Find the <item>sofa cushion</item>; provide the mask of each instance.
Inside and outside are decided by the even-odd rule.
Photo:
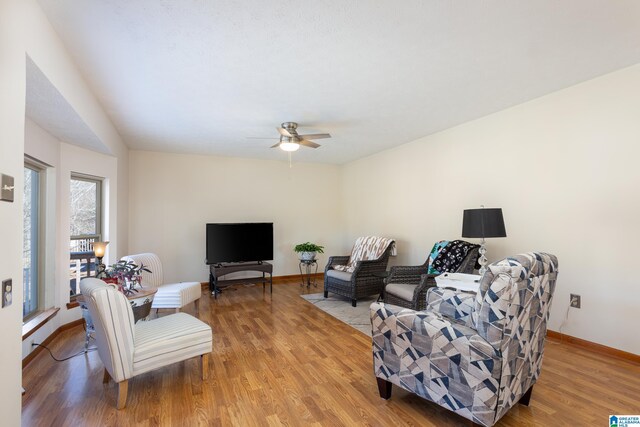
[[[390,283],[385,286],[385,292],[396,297],[406,301],[412,301],[415,288],[419,285],[410,284]]]
[[[352,273],[332,269],[327,271],[326,275],[329,277],[335,278],[344,281],[349,282],[351,281]]]

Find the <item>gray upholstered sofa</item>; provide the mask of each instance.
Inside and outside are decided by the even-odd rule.
[[[527,253],[507,258],[490,266],[482,279],[478,294],[466,294],[447,289],[431,288],[427,294],[428,304],[426,310],[418,311],[377,303],[371,305],[374,371],[381,397],[390,399],[392,383],[438,404],[480,425],[492,426],[513,406],[519,402],[528,405],[533,386],[540,375],[550,306],[555,287],[558,264],[556,256],[544,253]]]

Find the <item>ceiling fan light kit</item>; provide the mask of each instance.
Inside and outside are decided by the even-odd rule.
[[[284,151],[291,152],[296,151],[300,148],[300,144],[296,142],[290,141],[283,142],[282,139],[280,143],[279,142],[279,147]],[[290,140],[293,138],[289,138]]]
[[[301,145],[310,148],[317,148],[321,145],[310,140],[313,139],[332,138],[329,133],[301,135],[297,133],[298,124],[294,122],[284,122],[277,129],[280,135],[280,141],[271,147],[272,148],[278,147],[284,151],[291,152],[297,151]]]

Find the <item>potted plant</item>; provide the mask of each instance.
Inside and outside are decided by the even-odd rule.
[[[294,247],[294,251],[298,254],[300,261],[311,261],[315,259],[317,253],[324,253],[324,247],[314,243],[306,242],[304,243],[298,244]]]
[[[128,296],[137,291],[137,286],[142,287],[141,281],[143,271],[151,273],[151,271],[143,264],[138,265],[131,261],[120,260],[116,263],[106,268],[102,274],[101,278],[106,281],[111,282],[116,282],[120,291]]]
[[[135,321],[145,318],[149,315],[153,298],[153,294],[149,296],[144,294],[133,297],[133,293],[138,293],[137,287],[141,287],[142,271],[152,273],[144,264],[138,265],[131,261],[120,260],[116,263],[109,266],[99,272],[95,277],[113,285],[128,298],[134,314]],[[82,299],[80,306],[87,325],[87,335],[85,343],[85,349],[88,348],[89,338],[94,331],[93,322],[85,301]]]

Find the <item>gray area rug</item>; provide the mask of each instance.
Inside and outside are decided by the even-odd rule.
[[[371,337],[371,329],[369,309],[371,303],[377,300],[377,295],[376,295],[357,301],[357,307],[351,307],[351,301],[348,299],[330,295],[327,299],[323,298],[323,293],[299,295],[304,299],[313,304],[318,308],[332,316]]]

